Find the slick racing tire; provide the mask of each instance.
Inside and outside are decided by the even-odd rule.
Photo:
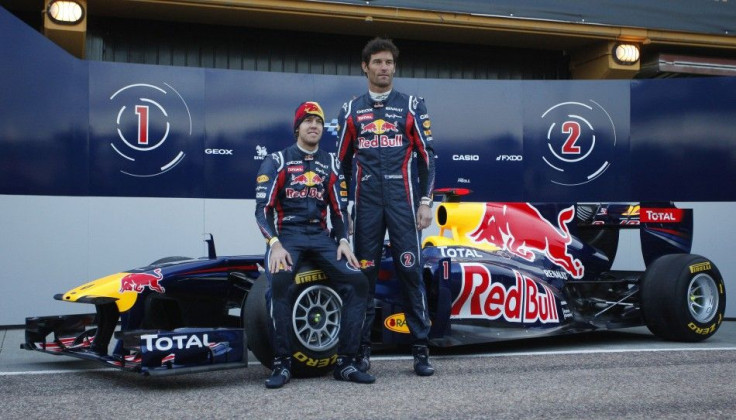
[[[268,280],[263,273],[252,286],[244,303],[244,307],[241,313],[243,317],[243,323],[246,334],[248,347],[257,359],[267,368],[272,368],[273,356],[273,351],[269,326],[270,319],[266,299],[266,293],[268,289]]]
[[[341,317],[342,302],[336,291],[329,286],[320,282],[314,282],[294,286],[291,293],[292,305],[291,327],[292,361],[292,375],[300,377],[319,376],[331,370],[336,360],[336,353]],[[244,304],[243,316],[249,349],[265,367],[272,368],[274,354],[271,341],[270,318],[266,297],[268,282],[266,276],[262,274],[252,287]]]
[[[701,256],[689,254],[671,254],[658,258],[647,268],[642,279],[641,305],[646,325],[653,334],[665,340],[693,342],[701,341],[715,334],[723,321],[726,302],[725,288],[722,276],[713,262]]]

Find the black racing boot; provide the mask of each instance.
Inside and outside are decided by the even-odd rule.
[[[371,365],[370,359],[371,353],[371,347],[368,345],[361,345],[356,356],[355,361],[355,367],[360,371],[365,373],[370,369]]]
[[[282,387],[289,382],[291,375],[290,369],[291,367],[291,359],[289,355],[285,357],[275,357],[273,364],[273,371],[270,377],[265,382],[266,388],[273,389]]]
[[[425,345],[413,345],[412,349],[412,353],[414,358],[414,370],[417,375],[422,376],[429,376],[433,375],[435,371],[433,367],[429,361],[429,348]]]
[[[335,379],[340,380],[364,384],[370,384],[375,382],[375,377],[367,373],[360,371],[355,365],[353,358],[343,355],[339,355],[334,370],[333,375]]]

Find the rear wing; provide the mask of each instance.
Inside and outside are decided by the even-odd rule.
[[[677,208],[673,203],[660,203],[580,203],[576,205],[577,226],[580,232],[603,229],[628,229],[635,228],[639,229],[642,253],[645,264],[648,265],[660,256],[675,253],[690,253],[692,245],[693,231],[693,210]]]

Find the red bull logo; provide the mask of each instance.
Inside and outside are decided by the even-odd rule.
[[[365,269],[376,266],[373,260],[369,260],[363,259],[359,261],[361,270],[362,269]]]
[[[318,104],[314,102],[305,102],[304,105],[304,111],[308,113],[317,113],[321,114],[322,110]]]
[[[318,103],[309,101],[311,102],[305,102],[298,107],[295,113],[295,123],[307,115],[315,115],[324,121],[324,115],[323,111]]]
[[[542,216],[538,209],[527,203],[486,203],[486,209],[480,223],[474,231],[468,234],[469,238],[480,243],[489,243],[512,253],[529,261],[535,261],[535,251],[545,255],[551,261],[563,269],[575,279],[583,278],[584,270],[582,262],[569,254],[568,247],[572,240],[567,224],[573,220],[575,214],[574,205],[559,212],[556,227]]]
[[[461,263],[462,276],[461,291],[451,306],[451,318],[468,318],[496,320],[503,318],[506,322],[517,323],[560,323],[560,318],[557,306],[557,300],[550,288],[514,270],[515,282],[507,288],[500,282],[492,281],[491,274],[486,266],[476,263]]]
[[[398,126],[394,123],[389,122],[382,119],[379,119],[367,124],[361,124],[361,133],[366,134],[364,133],[382,134],[392,132],[398,132]]]
[[[119,291],[121,293],[128,291],[132,291],[138,293],[142,293],[146,287],[159,293],[164,293],[165,289],[158,283],[163,277],[160,267],[154,270],[154,274],[144,273],[132,273],[128,274],[121,279],[121,285]]]
[[[318,174],[312,171],[307,172],[299,175],[292,175],[291,185],[300,185],[313,186],[324,183],[324,178]]]
[[[322,201],[324,196],[324,191],[319,190],[317,187],[310,187],[299,190],[291,188],[286,188],[285,191],[286,198],[298,199],[305,198],[314,198],[318,200]]]
[[[383,147],[399,147],[403,146],[403,135],[399,134],[394,137],[390,137],[386,135],[379,135],[375,134],[372,138],[358,137],[358,145],[359,149],[363,149]]]

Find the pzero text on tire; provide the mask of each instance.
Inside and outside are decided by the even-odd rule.
[[[726,302],[726,293],[722,276],[713,262],[702,256],[690,254],[673,254],[658,258],[648,267],[642,279],[641,305],[646,324],[652,333],[663,339],[692,342],[701,341],[713,335],[719,328],[723,320]]]

